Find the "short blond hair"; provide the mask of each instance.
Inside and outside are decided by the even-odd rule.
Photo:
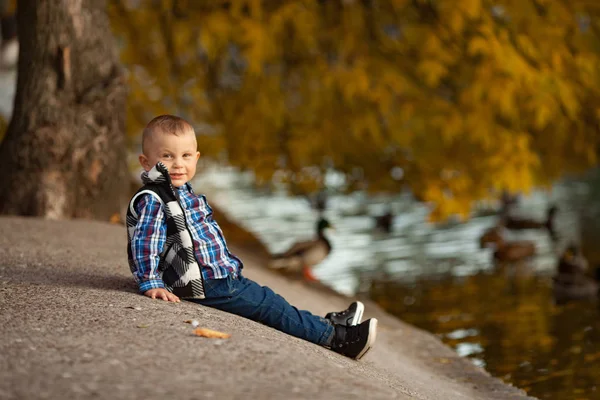
[[[145,154],[147,143],[155,133],[171,134],[178,136],[186,134],[191,132],[195,136],[194,130],[191,124],[181,117],[165,114],[166,115],[161,115],[154,118],[147,124],[142,133],[142,150]]]

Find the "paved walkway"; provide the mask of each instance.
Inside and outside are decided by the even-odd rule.
[[[149,299],[138,294],[127,266],[124,227],[91,221],[51,221],[27,218],[5,217],[0,220],[0,399],[146,399],[365,399],[527,399],[523,392],[489,376],[486,372],[461,358],[434,337],[385,314],[372,303],[366,302],[366,318],[377,316],[380,322],[377,344],[359,363],[326,349],[292,337],[257,323],[226,313],[186,302],[175,304]],[[260,267],[255,254],[237,249],[246,265],[246,276],[271,287],[295,305],[323,315],[328,311],[344,309],[350,300],[329,291],[312,288],[284,278]],[[192,327],[183,321],[197,319],[201,326],[231,333],[232,337],[226,340],[200,338],[192,335]]]

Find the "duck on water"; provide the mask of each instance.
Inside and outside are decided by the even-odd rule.
[[[588,274],[588,262],[583,255],[580,248],[576,244],[571,244],[562,254],[558,261],[556,274],[553,278],[553,294],[556,302],[560,304],[574,300],[587,300],[596,301],[598,297],[600,276],[600,267],[597,267],[592,275]]]
[[[273,255],[269,264],[269,268],[280,271],[285,274],[296,275],[301,274],[303,278],[309,281],[318,281],[312,272],[312,267],[323,261],[331,252],[332,246],[325,234],[326,229],[333,228],[327,219],[322,217],[317,221],[316,228],[316,238],[311,240],[301,241],[295,243],[283,253]]]

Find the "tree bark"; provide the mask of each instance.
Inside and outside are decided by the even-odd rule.
[[[104,0],[19,0],[17,14],[20,49],[17,85],[13,115],[0,149],[0,213],[46,217],[51,219],[80,218],[108,219],[112,215],[119,212],[128,188],[125,136],[126,88],[124,74],[119,64],[108,19]]]

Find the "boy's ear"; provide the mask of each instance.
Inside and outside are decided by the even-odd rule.
[[[152,169],[152,165],[151,167],[147,158],[144,154],[140,154],[138,158],[140,164],[146,172],[150,171]]]
[[[200,157],[201,155],[202,154],[198,151],[197,151],[196,156],[196,158],[197,162]]]

